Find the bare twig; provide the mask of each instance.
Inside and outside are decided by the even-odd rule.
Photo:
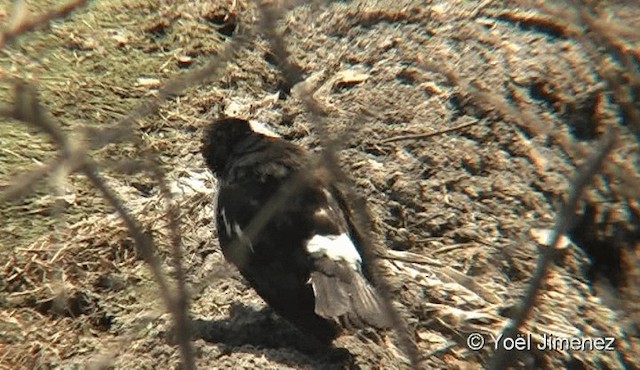
[[[571,35],[578,41],[594,62],[595,69],[608,86],[614,100],[628,117],[629,122],[636,135],[640,135],[640,110],[634,97],[633,89],[640,89],[640,73],[634,60],[640,58],[640,54],[630,46],[638,40],[637,31],[621,22],[611,20],[606,16],[598,15],[592,2],[580,0],[570,0],[570,7],[552,7],[545,4],[541,5],[541,9],[557,19],[572,19]],[[610,58],[611,54],[618,58]],[[619,64],[613,61],[619,59]],[[603,49],[609,53],[602,53]]]
[[[66,161],[76,169],[79,163],[89,149],[95,150],[101,148],[107,144],[117,142],[131,135],[135,122],[143,117],[156,112],[162,102],[179,93],[188,87],[197,84],[201,84],[215,77],[231,58],[239,47],[250,40],[250,35],[236,37],[226,45],[223,51],[215,57],[204,67],[171,80],[160,90],[157,96],[146,101],[137,106],[130,114],[114,123],[105,125],[109,129],[99,130],[87,130],[90,134],[85,136],[90,140],[90,148],[83,147],[72,156],[66,159],[59,159],[44,167],[40,167],[24,174],[20,179],[29,181],[24,183],[16,182],[0,194],[0,204],[6,201],[28,193],[35,183],[50,169],[52,170]],[[23,105],[20,112],[16,112],[16,107],[0,109],[0,114],[17,119],[24,119],[28,121],[31,114],[29,104],[19,103]],[[51,135],[54,140],[59,143],[65,140],[65,134],[54,132],[51,128],[41,128]],[[16,94],[26,87],[15,86]],[[23,97],[28,103],[29,97]]]
[[[383,143],[387,143],[408,140],[421,140],[448,133],[459,131],[464,129],[478,124],[480,121],[473,121],[458,125],[454,127],[442,130],[424,134],[406,135],[392,137],[381,141]]]
[[[421,361],[420,354],[413,340],[406,322],[393,305],[390,285],[384,278],[379,266],[371,233],[372,221],[366,203],[362,197],[356,196],[351,180],[340,168],[336,153],[338,149],[339,140],[331,140],[323,120],[326,114],[319,103],[314,99],[313,93],[304,85],[300,92],[300,97],[305,107],[311,114],[311,118],[322,142],[323,150],[320,157],[321,161],[317,164],[327,170],[332,177],[346,186],[346,196],[354,210],[354,222],[360,237],[365,260],[371,261],[367,266],[383,298],[386,312],[392,321],[401,346],[407,355],[413,367],[418,368]],[[261,3],[260,7],[261,13],[260,27],[271,44],[271,50],[275,57],[287,86],[293,86],[303,80],[301,70],[291,63],[288,58],[289,56],[283,36],[277,32],[277,23],[283,16],[285,11],[270,4]],[[280,190],[272,203],[284,203],[288,192],[293,192],[294,183]],[[269,212],[273,214],[275,210],[264,210],[265,206],[260,214]],[[315,166],[311,168],[319,168]]]
[[[416,63],[426,70],[442,74],[452,86],[458,86],[461,91],[469,94],[475,103],[487,110],[491,109],[496,111],[504,118],[514,122],[523,129],[535,135],[548,134],[549,128],[540,123],[533,115],[528,112],[519,110],[503,97],[479,86],[477,82],[468,80],[461,76],[455,71],[446,67],[445,63],[439,63],[422,59],[417,59]]]
[[[287,87],[291,88],[297,83],[303,80],[301,69],[289,60],[289,54],[286,47],[285,41],[277,31],[277,21],[281,18],[285,11],[281,8],[267,2],[263,1],[259,3],[259,8],[261,12],[260,23],[260,29],[265,35],[270,43],[271,51],[276,61]]]
[[[95,187],[100,191],[109,204],[113,207],[124,222],[126,227],[135,243],[136,249],[140,256],[149,265],[154,278],[158,284],[163,298],[167,306],[171,308],[170,288],[162,269],[160,261],[154,252],[155,248],[152,238],[144,232],[138,222],[129,213],[125,206],[114,191],[110,189],[104,180],[98,173],[94,164],[90,162],[85,164],[81,170]]]
[[[50,136],[61,152],[63,161],[71,164],[69,172],[76,169],[83,173],[121,217],[130,235],[134,241],[138,253],[149,266],[156,282],[159,286],[161,295],[167,308],[172,315],[177,328],[177,336],[184,368],[190,370],[195,369],[195,365],[188,327],[186,290],[184,286],[184,272],[181,265],[181,241],[178,222],[179,216],[171,199],[167,198],[169,219],[172,230],[172,243],[174,247],[174,260],[177,264],[176,269],[178,277],[178,297],[173,297],[170,289],[170,285],[162,269],[160,260],[155,254],[155,248],[152,238],[143,232],[142,228],[130,214],[115,192],[110,188],[99,174],[96,164],[89,158],[86,148],[71,141],[62,130],[46,113],[44,107],[40,104],[35,90],[26,84],[19,82],[16,86],[16,102],[12,117],[34,126]],[[164,195],[169,192],[159,168],[154,166],[154,173],[159,182]]]
[[[580,19],[590,33],[596,35],[595,39],[583,33],[578,34],[578,38],[589,52],[594,60],[598,60],[597,69],[600,75],[606,82],[613,94],[613,98],[627,116],[631,127],[636,134],[640,136],[640,110],[637,104],[637,97],[634,98],[633,89],[640,90],[640,74],[636,62],[619,34],[612,32],[607,24],[603,24],[602,17],[595,19],[585,8],[593,8],[582,1],[576,1],[574,6],[579,15]],[[619,55],[623,69],[619,71],[611,67],[610,59],[603,55],[598,55],[597,47],[603,47],[610,51],[610,55]]]
[[[11,25],[0,33],[0,49],[4,48],[5,45],[21,35],[25,33],[47,24],[53,20],[65,17],[75,10],[85,5],[89,1],[85,0],[72,0],[46,12],[35,16],[27,16],[27,11],[25,2],[21,1],[17,2],[15,8]]]
[[[167,205],[167,215],[169,222],[173,259],[177,289],[173,302],[175,314],[174,318],[175,322],[175,331],[177,342],[181,349],[184,369],[196,369],[192,346],[190,343],[192,330],[188,315],[189,311],[189,298],[186,286],[186,276],[183,264],[183,249],[180,218],[180,210],[174,199],[167,183],[165,173],[160,170],[159,163],[149,167],[153,176],[158,184],[162,195]]]
[[[16,79],[13,86],[14,90],[15,102],[12,110],[8,112],[12,118],[30,124],[49,136],[62,152],[63,157],[69,157],[73,145],[68,138],[64,131],[49,118],[45,109],[40,103],[36,89],[31,85]]]
[[[216,77],[241,47],[250,41],[253,36],[250,34],[242,36],[236,36],[227,43],[222,51],[211,59],[204,67],[181,75],[168,81],[158,92],[156,96],[142,103],[133,109],[130,114],[114,123],[105,126],[110,128],[98,132],[91,136],[92,140],[91,149],[97,149],[102,147],[107,144],[119,141],[131,134],[134,125],[137,120],[148,115],[155,113],[163,102],[179,94],[187,88],[193,86],[205,83]]]
[[[49,161],[45,164],[37,167],[33,170],[27,171],[19,175],[0,193],[0,204],[23,197],[30,193],[35,185],[49,174],[55,171],[64,164],[73,168],[77,168],[77,163],[72,163],[59,156]]]
[[[89,161],[82,169],[83,173],[103,195],[110,205],[114,207],[123,221],[135,243],[137,251],[150,268],[156,282],[159,286],[161,295],[166,306],[172,315],[175,326],[176,337],[180,350],[183,365],[185,370],[196,370],[192,346],[190,340],[190,333],[187,313],[188,303],[186,299],[186,290],[184,286],[184,278],[178,286],[178,297],[173,297],[169,288],[169,284],[162,269],[160,261],[155,254],[155,248],[152,238],[143,232],[139,224],[128,212],[121,201],[98,174],[94,164]],[[175,254],[174,261],[179,263],[180,276],[183,277],[181,262],[181,251],[180,244],[174,244],[174,250],[178,250]],[[175,227],[174,222],[170,216],[170,224]],[[169,204],[170,208],[175,206]]]
[[[167,212],[172,235],[173,257],[176,271],[177,295],[173,297],[159,261],[154,252],[153,240],[143,233],[136,221],[128,212],[118,197],[106,184],[98,174],[97,167],[88,157],[88,150],[100,148],[107,144],[119,141],[131,135],[136,120],[157,111],[161,103],[197,83],[203,83],[215,77],[232,57],[243,43],[250,39],[249,35],[235,37],[204,67],[171,80],[161,89],[155,97],[141,104],[128,115],[104,131],[97,131],[86,137],[93,141],[87,146],[76,146],[56,124],[46,116],[44,108],[38,103],[35,91],[25,84],[17,83],[15,88],[17,99],[13,109],[5,110],[6,115],[30,124],[49,135],[59,148],[62,155],[49,165],[26,174],[22,179],[28,180],[26,188],[30,190],[39,177],[52,170],[67,165],[69,174],[79,170],[84,173],[115,209],[124,221],[140,255],[150,267],[153,275],[159,286],[165,304],[172,315],[176,329],[176,337],[180,349],[184,369],[195,369],[195,363],[191,344],[188,317],[188,298],[185,283],[185,274],[182,264],[181,238],[179,228],[179,211],[172,200],[163,175],[158,168],[152,166],[153,173],[168,204]],[[37,26],[36,22],[26,21],[19,27],[15,27],[5,33],[0,45],[10,39]],[[25,183],[17,183],[0,194],[1,203],[17,195],[25,194]],[[53,20],[56,13],[50,13]]]
[[[549,247],[542,248],[530,283],[520,304],[519,309],[503,331],[503,338],[510,338],[516,335],[520,326],[525,322],[534,306],[536,298],[546,277],[549,265],[557,255],[558,251],[557,244],[570,226],[579,200],[585,188],[591,183],[592,179],[602,166],[605,159],[613,148],[617,138],[617,130],[611,130],[600,142],[596,151],[586,162],[569,186],[570,190],[567,201],[558,214],[550,238]],[[498,346],[496,351],[487,368],[495,370],[506,368],[512,356],[503,346]]]

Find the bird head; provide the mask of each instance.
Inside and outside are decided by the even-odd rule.
[[[256,134],[247,120],[236,118],[222,118],[213,122],[206,127],[203,137],[201,152],[206,164],[214,174],[220,174],[224,169],[234,149],[239,143]]]

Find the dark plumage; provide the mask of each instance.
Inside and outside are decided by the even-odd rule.
[[[340,325],[388,327],[389,321],[379,297],[363,273],[365,261],[343,197],[319,170],[307,169],[309,155],[305,150],[287,141],[255,132],[248,121],[234,118],[224,118],[212,123],[204,132],[202,152],[206,164],[217,178],[219,185],[216,222],[220,244],[225,258],[234,265],[262,298],[280,315],[294,324],[303,331],[327,344],[338,335]],[[300,188],[280,207],[256,236],[247,240],[246,229],[256,215],[287,181],[300,171],[308,171]]]

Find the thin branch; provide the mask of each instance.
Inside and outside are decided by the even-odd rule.
[[[407,135],[399,136],[392,137],[381,141],[381,143],[387,143],[408,140],[420,140],[430,138],[436,136],[453,132],[459,131],[472,126],[477,125],[481,121],[474,121],[466,123],[454,127],[442,130],[424,134]]]
[[[569,228],[579,201],[585,188],[591,183],[592,179],[602,166],[605,159],[614,147],[617,137],[617,130],[610,130],[600,142],[596,151],[589,159],[570,184],[570,190],[567,201],[558,214],[550,238],[549,247],[543,247],[538,258],[535,270],[528,288],[520,304],[519,309],[503,331],[503,338],[513,338],[517,333],[519,328],[527,319],[534,306],[538,294],[546,278],[549,266],[557,255],[558,251],[557,247],[561,238]],[[503,345],[498,347],[487,368],[492,370],[505,369],[509,364],[509,360],[513,358]]]
[[[149,167],[153,176],[160,188],[160,192],[166,203],[171,241],[177,291],[173,301],[175,316],[175,330],[176,338],[182,354],[183,365],[185,369],[189,370],[196,369],[195,360],[192,347],[190,341],[192,332],[188,314],[189,312],[189,298],[186,286],[186,276],[183,264],[183,248],[180,219],[180,210],[174,199],[167,183],[165,174],[160,168],[160,164],[156,163]]]
[[[13,91],[15,97],[15,101],[12,109],[5,112],[8,116],[31,125],[49,136],[62,152],[63,157],[69,157],[72,145],[69,140],[65,132],[48,117],[45,109],[40,103],[38,93],[33,86],[21,80],[14,80]]]
[[[97,131],[95,135],[91,135],[92,142],[91,149],[98,149],[108,144],[119,141],[130,135],[136,121],[141,118],[157,112],[161,104],[165,101],[180,94],[181,92],[190,87],[203,84],[216,77],[241,47],[249,42],[254,37],[251,34],[234,36],[225,46],[221,52],[213,57],[206,65],[199,69],[185,73],[168,81],[158,92],[156,96],[145,101],[133,109],[131,113],[125,117],[113,123],[104,125],[107,129]]]
[[[155,247],[152,238],[143,232],[142,228],[131,215],[115,192],[110,188],[99,174],[96,164],[88,156],[86,147],[76,144],[67,137],[62,129],[49,117],[44,108],[39,102],[36,90],[19,81],[16,85],[16,103],[14,108],[11,112],[13,117],[37,128],[51,137],[62,154],[63,164],[71,165],[70,173],[76,169],[85,175],[89,180],[102,194],[106,201],[113,207],[124,222],[127,229],[135,244],[137,252],[150,267],[152,274],[160,289],[160,294],[176,325],[183,366],[188,370],[195,370],[195,365],[188,327],[186,291],[184,287],[184,273],[181,266],[181,241],[177,225],[179,216],[170,198],[166,200],[170,203],[168,212],[171,228],[176,232],[171,236],[174,247],[174,261],[178,263],[176,270],[178,274],[179,282],[178,297],[174,298],[171,293],[170,285],[162,269],[160,260],[155,253]],[[164,193],[169,191],[158,168],[154,168],[156,175],[160,177],[160,185]]]
[[[86,155],[86,151],[99,149],[108,144],[119,141],[130,136],[136,121],[141,118],[156,112],[159,108],[161,103],[191,86],[204,83],[217,75],[239,48],[251,39],[251,35],[234,37],[225,47],[221,53],[217,55],[206,65],[202,68],[182,75],[171,80],[160,90],[157,96],[146,101],[137,106],[129,115],[111,124],[106,124],[107,129],[102,130],[88,129],[86,137],[90,140],[90,148],[80,148],[85,152],[78,152],[66,159],[61,158],[47,166],[35,169],[22,175],[19,179],[28,181],[23,184],[17,181],[7,189],[0,194],[0,204],[28,193],[39,178],[45,175],[46,169],[53,169],[66,161],[76,169],[80,159]],[[17,107],[5,108],[0,110],[0,114],[27,122],[31,121],[30,105],[21,103],[22,107],[20,111],[16,111]],[[41,127],[58,143],[64,141],[65,134],[56,133],[52,127]],[[28,102],[30,98],[25,93],[25,87],[17,86],[13,89],[23,97]]]
[[[640,74],[636,63],[630,52],[626,47],[622,47],[625,43],[624,39],[618,34],[613,34],[607,24],[603,24],[602,17],[596,20],[584,7],[592,7],[579,2],[573,2],[580,18],[589,33],[598,37],[588,37],[585,31],[577,37],[595,60],[600,62],[596,67],[597,71],[607,84],[613,93],[613,98],[627,116],[631,127],[637,136],[640,136],[640,108],[638,110],[637,99],[631,89],[640,90]],[[597,48],[603,47],[610,51],[610,55],[618,55],[622,65],[622,72],[610,67],[610,61],[606,56],[598,55]]]
[[[0,49],[4,48],[6,44],[23,34],[45,25],[56,19],[64,18],[75,10],[87,4],[88,0],[73,0],[39,15],[29,15],[26,7],[26,3],[22,1],[16,2],[11,26],[0,33]]]
[[[244,36],[237,36],[227,43],[221,53],[217,55],[203,68],[182,75],[167,82],[155,97],[143,102],[128,115],[105,130],[96,130],[86,137],[91,140],[90,145],[74,147],[64,131],[46,116],[46,112],[39,103],[35,91],[26,84],[16,83],[15,90],[17,99],[14,109],[5,111],[7,115],[30,124],[49,135],[62,152],[61,158],[50,166],[35,170],[25,176],[29,181],[29,189],[46,170],[64,165],[71,166],[69,173],[79,170],[83,172],[121,216],[134,241],[139,254],[151,268],[152,273],[160,288],[162,298],[174,321],[184,369],[195,369],[195,363],[191,344],[188,317],[188,299],[185,284],[185,273],[182,266],[182,252],[179,228],[179,213],[175,205],[167,195],[169,191],[162,174],[155,173],[155,177],[159,180],[161,191],[169,203],[167,212],[172,233],[173,256],[177,278],[177,297],[172,297],[160,263],[154,253],[153,240],[144,234],[135,220],[127,213],[126,209],[115,193],[109,188],[99,175],[95,163],[89,160],[88,150],[97,149],[130,136],[136,121],[141,118],[157,111],[161,103],[178,94],[188,87],[206,82],[215,77],[242,46],[253,37],[249,34]],[[0,194],[0,201],[11,199],[12,195],[25,193],[18,192],[17,185]]]
[[[369,271],[383,299],[386,313],[391,319],[397,336],[401,346],[408,356],[413,368],[419,368],[421,357],[405,320],[395,308],[392,303],[391,285],[385,279],[377,260],[371,232],[372,220],[364,199],[354,194],[352,180],[341,170],[336,153],[339,148],[337,140],[331,140],[323,120],[326,114],[319,103],[314,99],[311,87],[301,86],[300,97],[307,111],[311,112],[311,118],[321,140],[323,150],[319,158],[321,160],[314,168],[321,166],[329,172],[333,178],[346,185],[346,196],[354,209],[354,222],[360,237],[365,260],[371,261],[366,267]],[[269,3],[262,2],[259,6],[261,13],[260,26],[271,46],[271,50],[278,62],[278,66],[285,81],[285,85],[291,87],[303,80],[302,71],[289,61],[289,56],[283,36],[277,32],[277,23],[284,15],[285,9],[279,8]],[[286,202],[287,192],[293,192],[293,184],[289,185],[280,191],[273,201],[274,205]],[[265,205],[259,214],[276,213]],[[266,224],[265,219],[260,221]]]
[[[534,115],[529,112],[520,110],[501,96],[480,86],[476,81],[470,81],[460,75],[455,71],[446,67],[446,64],[435,62],[437,61],[426,60],[418,58],[415,63],[428,71],[442,74],[452,86],[458,86],[461,92],[469,94],[475,103],[483,109],[488,110],[493,110],[506,119],[512,121],[526,131],[538,135],[549,133],[550,129],[539,122]]]
[[[286,44],[283,38],[277,31],[277,23],[287,11],[267,1],[260,1],[259,8],[261,15],[259,21],[260,29],[265,35],[270,44],[270,48],[279,69],[285,81],[285,86],[290,88],[303,80],[302,72],[301,68],[291,62],[289,58],[289,53],[286,47]]]
[[[103,178],[99,175],[93,162],[87,162],[80,170],[101,193],[107,202],[113,207],[124,222],[126,227],[136,246],[136,250],[140,256],[149,265],[154,278],[159,286],[161,293],[166,305],[170,308],[172,307],[170,293],[170,288],[168,283],[162,270],[160,260],[154,253],[155,247],[152,238],[143,231],[142,228],[129,212],[117,195],[106,183]]]
[[[24,197],[32,191],[34,186],[40,181],[44,179],[47,175],[55,171],[64,164],[69,166],[72,168],[77,168],[77,163],[72,163],[60,156],[58,156],[45,164],[37,167],[32,170],[23,173],[19,175],[0,193],[0,204]]]

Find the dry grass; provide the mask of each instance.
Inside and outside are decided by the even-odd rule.
[[[396,335],[348,334],[336,341],[356,356],[351,366],[479,368],[489,364],[502,369],[508,361],[519,366],[562,367],[570,363],[592,368],[631,366],[638,355],[637,271],[638,231],[634,223],[640,215],[637,141],[640,109],[633,97],[640,89],[638,36],[629,30],[634,20],[613,24],[604,16],[617,6],[577,4],[571,7],[513,5],[432,3],[422,7],[410,3],[345,5],[320,3],[305,8],[293,3],[253,5],[242,2],[127,3],[97,2],[30,38],[22,35],[67,14],[85,3],[74,0],[51,11],[36,9],[33,16],[18,7],[6,13],[2,39],[5,81],[2,115],[13,122],[0,125],[0,132],[11,134],[0,155],[9,170],[0,169],[0,201],[11,206],[3,208],[0,296],[1,363],[8,368],[54,368],[83,363],[92,368],[168,366],[223,368],[284,366],[326,368],[341,364],[329,358],[314,358],[299,347],[272,343],[270,337],[287,337],[287,328],[255,334],[258,348],[236,343],[240,331],[263,326],[263,315],[234,315],[234,302],[261,303],[232,273],[225,271],[211,231],[213,182],[198,156],[199,130],[209,118],[223,111],[283,124],[280,132],[309,146],[323,146],[319,163],[347,182],[344,171],[352,174],[352,202],[364,193],[372,211],[358,210],[365,231],[373,223],[369,253],[380,254],[378,274],[397,322]],[[529,335],[539,344],[543,335],[616,337],[616,352],[525,351],[506,357],[488,347],[471,352],[465,342],[471,333],[482,333],[490,345],[500,333]],[[615,288],[600,286],[597,297],[587,270],[596,258],[581,235],[570,235],[582,245],[569,244],[555,254],[560,237],[593,218],[593,238],[604,248],[619,243],[626,274]],[[561,62],[528,56],[522,48],[557,38],[571,56]],[[551,248],[537,245],[528,231],[552,230]],[[18,120],[45,134],[56,148],[15,127]],[[215,333],[190,325],[189,316],[212,318],[204,325]],[[284,100],[272,99],[274,89],[292,92]],[[499,31],[512,22],[522,29],[505,35]],[[601,137],[606,145],[592,158],[595,139]],[[113,19],[96,18],[108,7],[116,11]],[[235,32],[226,43],[212,32]],[[571,178],[578,167],[591,169],[586,176]],[[35,157],[39,162],[31,171],[23,168]],[[46,79],[42,68],[58,71]]]

